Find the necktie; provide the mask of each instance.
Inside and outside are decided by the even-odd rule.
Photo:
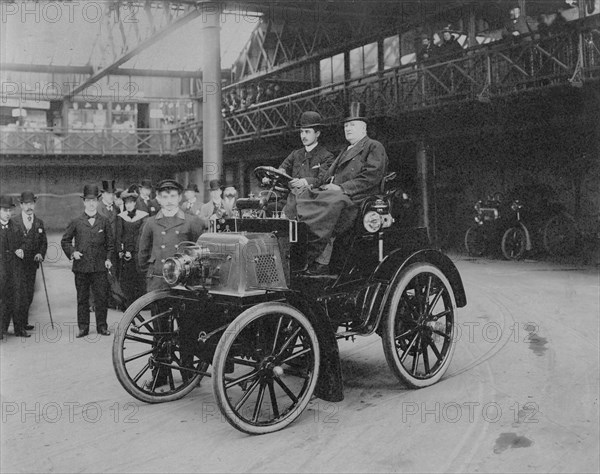
[[[111,206],[107,206],[107,210],[110,212],[112,212],[112,204]]]
[[[31,222],[32,222],[32,216],[28,216],[28,221]]]

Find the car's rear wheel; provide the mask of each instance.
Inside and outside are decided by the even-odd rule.
[[[456,304],[452,288],[446,276],[435,266],[425,263],[415,263],[402,270],[394,284],[393,291],[387,313],[383,322],[383,349],[389,366],[399,380],[407,386],[413,388],[427,387],[439,381],[446,371],[453,356],[455,345],[455,318]]]

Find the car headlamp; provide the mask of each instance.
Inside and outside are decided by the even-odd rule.
[[[363,218],[363,225],[366,230],[371,233],[377,232],[382,228],[383,222],[382,215],[375,210],[371,210],[366,213]]]
[[[170,285],[175,285],[183,282],[188,278],[192,271],[193,263],[193,259],[191,256],[183,254],[176,254],[175,256],[167,258],[163,266],[162,272],[164,280]]]

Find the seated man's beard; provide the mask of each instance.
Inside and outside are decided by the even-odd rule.
[[[235,198],[224,198],[223,201],[223,206],[225,210],[229,213],[231,213],[231,212],[235,206]]]

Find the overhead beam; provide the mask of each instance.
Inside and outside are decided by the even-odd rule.
[[[62,100],[68,100],[70,99],[94,83],[118,69],[120,65],[125,63],[138,54],[170,34],[177,29],[193,20],[202,14],[202,8],[196,7],[184,15],[179,18],[159,32],[153,35],[130,51],[122,56],[111,64],[97,73],[93,75],[80,85],[64,96]]]

